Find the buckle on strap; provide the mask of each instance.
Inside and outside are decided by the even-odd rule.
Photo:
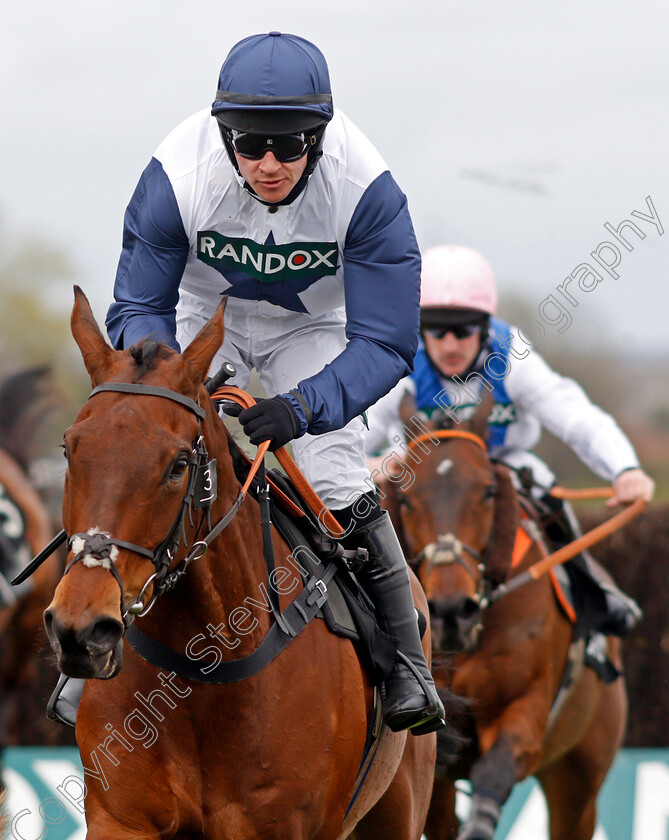
[[[315,606],[319,608],[328,600],[328,593],[327,586],[323,580],[312,576],[309,578],[305,584],[310,593],[305,602],[310,606]]]

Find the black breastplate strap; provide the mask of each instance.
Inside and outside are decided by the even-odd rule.
[[[337,565],[332,561],[326,568],[321,579],[309,576],[302,591],[280,615],[289,632],[285,632],[277,622],[273,624],[257,649],[245,657],[217,664],[210,660],[194,660],[156,641],[142,632],[133,624],[126,629],[125,638],[133,649],[145,660],[156,667],[173,672],[181,678],[202,683],[219,684],[241,681],[260,672],[303,630],[316,615],[328,598],[327,585],[337,571]]]

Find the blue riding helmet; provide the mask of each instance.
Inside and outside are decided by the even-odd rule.
[[[219,86],[211,112],[224,127],[244,132],[274,134],[303,132],[325,124],[333,117],[332,95],[328,69],[325,57],[315,45],[298,36],[276,32],[247,37],[232,48],[220,71]]]
[[[218,121],[223,142],[233,167],[240,172],[232,143],[231,130],[266,136],[304,133],[308,157],[304,173],[287,197],[277,204],[290,204],[304,189],[322,154],[322,147],[326,125],[333,117],[332,95],[327,63],[324,56],[314,44],[298,36],[276,32],[247,37],[232,48],[220,71],[219,86],[211,113]],[[266,204],[249,185],[244,185],[259,202]]]

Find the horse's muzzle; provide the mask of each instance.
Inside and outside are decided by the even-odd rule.
[[[458,652],[471,649],[476,645],[480,618],[480,609],[476,600],[467,596],[456,596],[440,600],[428,600],[433,643],[435,649],[444,652]]]
[[[58,666],[61,672],[69,677],[106,679],[115,676],[122,667],[122,642],[124,630],[122,622],[108,616],[101,616],[83,628],[61,625],[56,615],[56,610],[50,607],[45,611],[44,618],[46,632],[50,643],[58,659]]]

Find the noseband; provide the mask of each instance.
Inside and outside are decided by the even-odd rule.
[[[189,469],[188,485],[177,516],[166,537],[152,550],[130,542],[113,537],[96,529],[70,535],[67,546],[76,553],[65,569],[64,575],[79,561],[88,567],[100,566],[112,573],[119,585],[121,592],[121,613],[126,628],[136,617],[146,615],[159,596],[174,586],[192,561],[205,553],[211,540],[225,528],[237,513],[243,500],[243,492],[239,494],[231,509],[203,539],[194,543],[190,552],[175,568],[169,571],[182,538],[186,547],[185,516],[187,508],[191,513],[192,525],[192,507],[204,508],[196,534],[201,530],[205,517],[209,517],[211,504],[216,498],[216,482],[215,461],[209,462],[207,450],[201,431],[201,422],[207,416],[204,410],[196,401],[169,389],[141,384],[108,382],[95,388],[89,398],[106,391],[163,397],[183,406],[198,417],[198,430],[193,441]],[[122,581],[114,562],[119,548],[132,551],[151,560],[155,569],[132,602],[126,606]],[[153,583],[153,593],[149,604],[145,603],[145,593],[150,583]],[[201,489],[205,493],[195,493]]]
[[[435,566],[459,564],[467,573],[477,587],[477,591],[473,598],[481,609],[485,609],[489,602],[490,588],[489,581],[485,574],[486,568],[483,557],[473,548],[463,543],[452,532],[439,536],[437,542],[427,544],[419,554],[414,557],[410,564],[414,568],[418,568],[426,562],[430,569]],[[469,554],[476,562],[476,569],[479,573],[478,581],[475,573],[471,566],[464,559],[464,553]]]

